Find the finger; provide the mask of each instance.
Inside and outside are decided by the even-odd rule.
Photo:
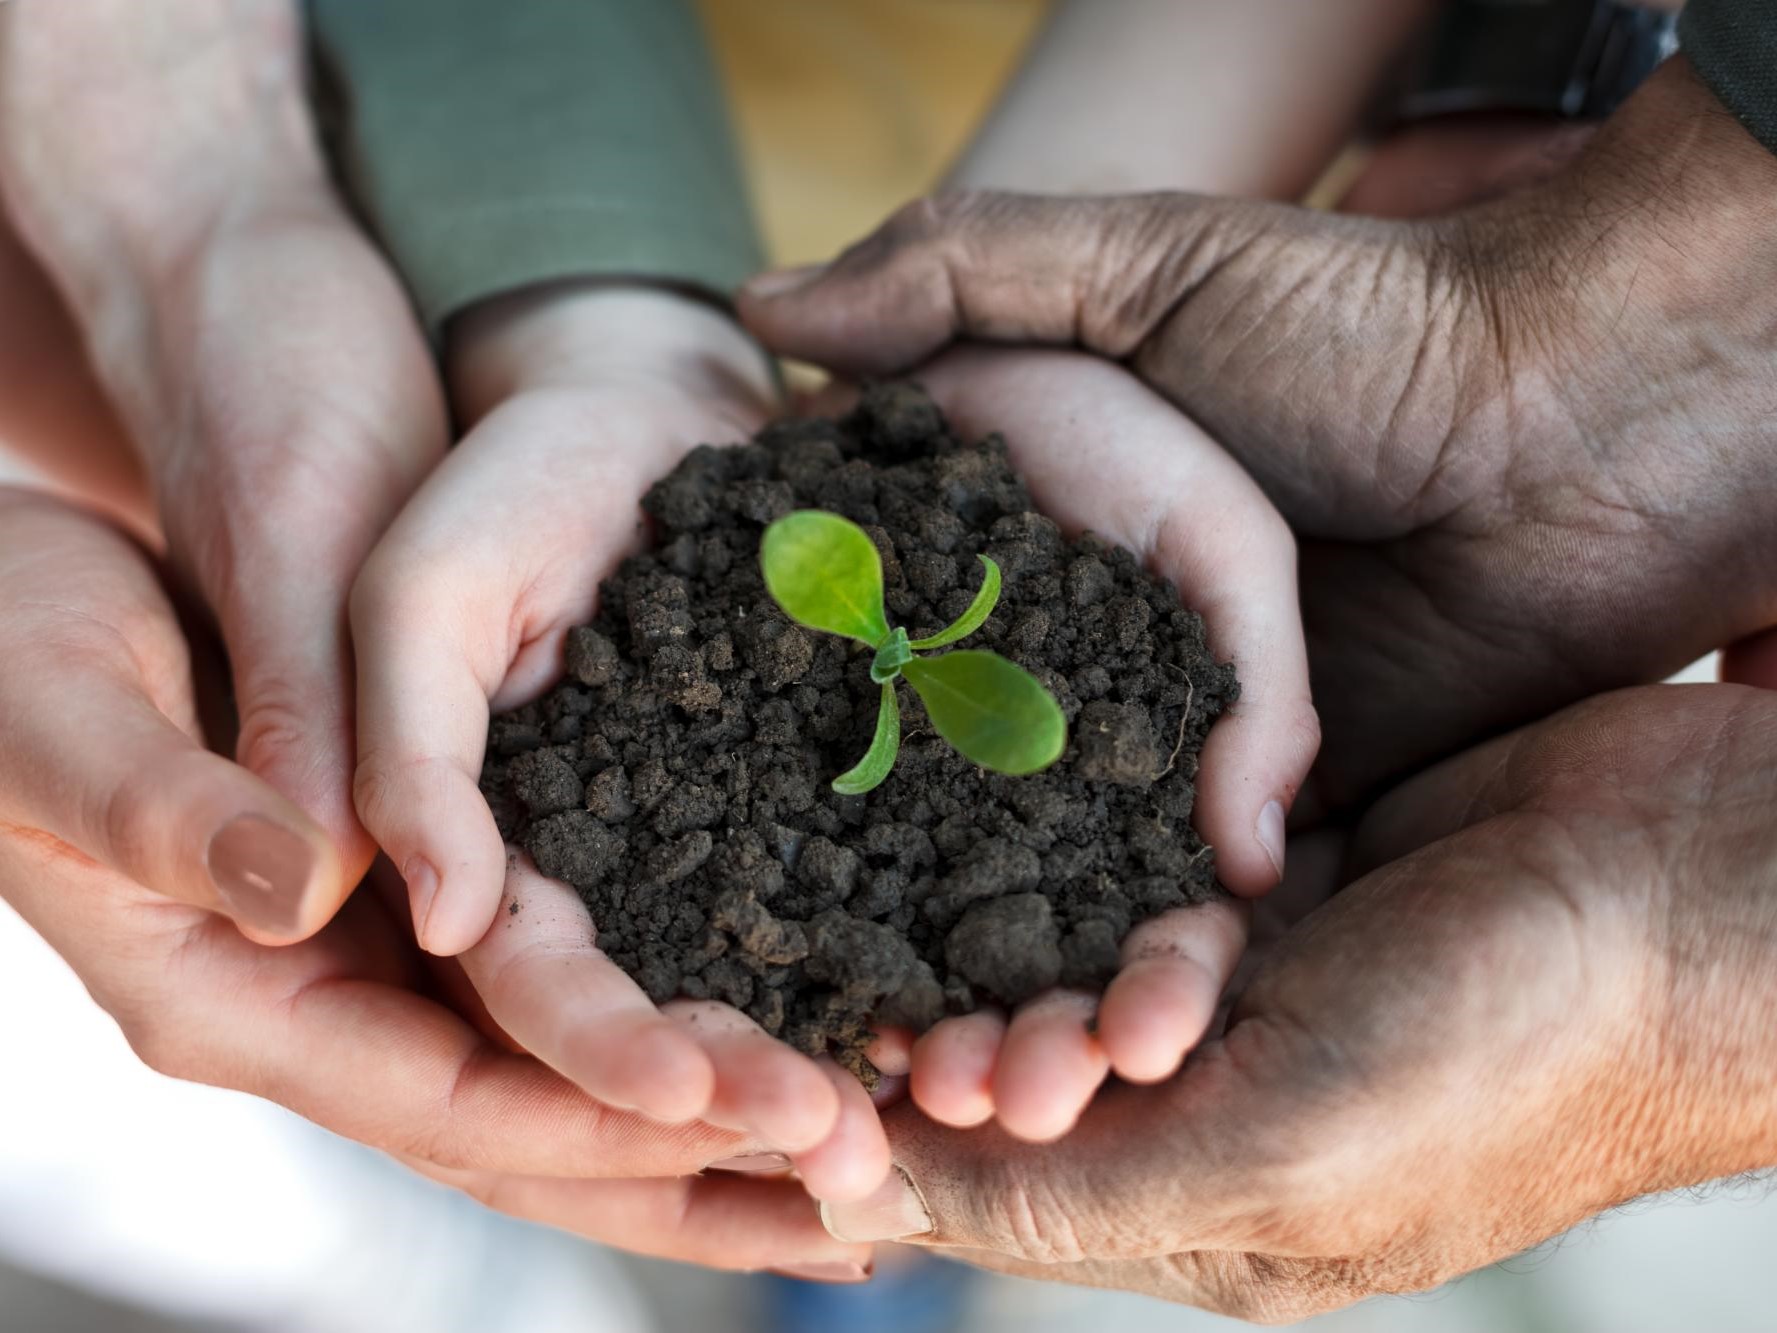
[[[558,1228],[630,1252],[731,1271],[794,1270],[794,1275],[823,1281],[861,1281],[870,1274],[871,1247],[837,1242],[820,1224],[817,1206],[795,1182],[720,1175],[671,1180],[582,1181],[441,1170],[423,1163],[409,1163],[423,1174],[465,1192],[498,1211],[529,1221]]]
[[[716,1085],[706,1119],[717,1125],[756,1136],[777,1150],[792,1155],[807,1152],[826,1140],[838,1123],[841,1107],[838,1091],[814,1061],[772,1037],[748,1017],[727,1005],[707,1001],[675,1000],[662,1008],[694,1036],[715,1066]]]
[[[1177,587],[1184,603],[1203,614],[1211,651],[1237,668],[1241,698],[1210,730],[1200,761],[1194,824],[1215,851],[1218,878],[1234,892],[1253,896],[1278,883],[1285,858],[1285,818],[1319,749],[1319,725],[1311,694],[1297,585],[1295,540],[1246,471],[1174,408],[1119,369],[1073,353],[1007,358],[965,349],[922,371],[922,378],[962,432],[1004,431],[1012,457],[1042,509],[1068,530],[1090,529],[1129,548]],[[1192,715],[1180,718],[1181,741]],[[1058,395],[1065,384],[1074,408]],[[1090,420],[1090,432],[1069,427]]]
[[[4,627],[10,643],[0,650],[0,770],[18,776],[0,800],[0,817],[42,830],[169,899],[221,912],[261,939],[285,942],[311,935],[332,913],[348,888],[330,840],[315,824],[267,783],[201,746],[191,711],[188,655],[175,616],[137,548],[104,525],[46,500],[8,494],[0,497],[0,518],[11,541],[0,561],[0,595],[13,610]]]
[[[566,629],[585,619],[601,579],[637,539],[637,498],[656,468],[682,444],[693,427],[677,421],[658,436],[626,441],[626,452],[598,448],[597,430],[622,431],[622,420],[577,407],[565,420],[553,406],[519,400],[490,414],[433,475],[372,555],[352,592],[352,616],[359,663],[359,746],[356,797],[364,821],[408,883],[420,943],[432,953],[457,954],[479,940],[499,910],[504,874],[504,845],[479,787],[490,705],[509,706],[561,673]],[[489,488],[485,474],[516,437],[536,445],[530,456],[533,475],[558,479],[552,487]],[[519,530],[550,535],[536,543],[537,562],[513,559],[509,536]],[[559,477],[576,475],[598,481],[592,492],[560,485]]]
[[[245,230],[237,245],[216,247],[163,300],[156,317],[179,325],[178,352],[149,366],[156,379],[144,398],[125,405],[156,474],[171,552],[214,614],[228,652],[240,725],[235,755],[328,830],[354,883],[377,851],[354,809],[354,669],[346,606],[353,580],[385,528],[444,450],[446,423],[435,369],[404,296],[387,267],[330,197],[317,197],[307,226]],[[301,319],[261,319],[260,311],[289,309],[293,291],[302,293]]]
[[[911,1068],[911,1054],[915,1036],[909,1029],[900,1026],[883,1024],[875,1027],[864,1055],[878,1072],[885,1077],[905,1076]]]
[[[1270,1153],[1282,1129],[1263,1118],[1282,1116],[1278,1103],[1249,1077],[1249,1062],[1229,1059],[1226,1042],[1207,1044],[1177,1077],[1158,1087],[1109,1086],[1098,1093],[1077,1123],[1058,1143],[1020,1142],[1000,1124],[961,1130],[937,1124],[909,1106],[885,1114],[896,1167],[882,1187],[863,1200],[825,1203],[822,1216],[835,1235],[849,1241],[907,1240],[923,1245],[976,1247],[1051,1265],[1096,1257],[1153,1257],[1195,1247],[1218,1248],[1242,1243],[1251,1218],[1271,1215],[1292,1187]]]
[[[1127,355],[1179,301],[1254,233],[1284,224],[1292,212],[1278,207],[1170,194],[1098,198],[1068,198],[971,191],[911,203],[830,264],[755,278],[738,293],[742,321],[776,351],[861,377],[878,376],[906,369],[930,357],[955,338],[1082,347],[1116,359]]]
[[[1107,988],[1098,1010],[1097,1035],[1115,1073],[1128,1082],[1156,1083],[1174,1075],[1188,1051],[1202,1040],[1244,949],[1247,937],[1247,909],[1232,902],[1220,901],[1170,912],[1137,926],[1122,944],[1122,969]]]
[[[838,1200],[864,1198],[881,1185],[890,1170],[890,1154],[887,1139],[872,1099],[857,1078],[829,1059],[817,1062],[838,1095],[839,1111],[835,1127],[825,1140],[795,1158],[795,1166],[808,1192],[817,1198]]]
[[[1049,1144],[1071,1130],[1109,1071],[1109,1060],[1091,1029],[1097,1008],[1097,996],[1059,989],[1031,1000],[1012,1015],[992,1080],[996,1119],[1010,1134],[1028,1142]]]
[[[596,1100],[674,1124],[690,1120],[707,1110],[714,1090],[715,1071],[708,1056],[680,1025],[663,1015],[638,985],[596,947],[594,929],[585,905],[568,886],[542,876],[526,857],[516,855],[506,877],[508,908],[478,944],[460,956],[460,963],[496,1024],[523,1048],[578,1085]]]
[[[351,613],[358,653],[358,739],[354,793],[357,811],[407,884],[417,940],[435,955],[459,955],[481,939],[494,920],[505,881],[506,847],[477,781],[486,744],[489,701],[509,663],[507,644],[492,642],[478,609],[507,600],[472,567],[464,568],[442,552],[429,561],[425,546],[402,545],[404,527],[398,523],[388,542],[371,557],[352,592]]]
[[[994,1113],[993,1075],[1007,1027],[1004,1017],[989,1009],[943,1020],[918,1039],[912,1052],[910,1092],[916,1104],[931,1118],[943,1124],[965,1129],[989,1121]]]
[[[382,906],[357,894],[314,940],[272,953],[251,944],[220,923],[152,921],[140,910],[141,891],[119,875],[39,841],[0,836],[0,879],[14,908],[69,962],[117,1020],[141,1059],[168,1076],[263,1096],[336,1133],[384,1151],[461,1169],[589,1179],[687,1175],[723,1159],[762,1150],[757,1141],[703,1124],[670,1126],[601,1105],[538,1061],[494,1046],[454,1014],[402,987],[361,978],[341,961],[358,957],[383,924],[372,919]]]

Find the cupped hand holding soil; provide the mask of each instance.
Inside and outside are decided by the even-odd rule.
[[[685,452],[704,440],[743,437],[763,422],[771,396],[762,360],[728,322],[698,303],[662,294],[569,288],[514,297],[453,327],[452,378],[470,431],[403,512],[362,573],[352,602],[360,681],[358,803],[363,818],[406,878],[419,940],[433,952],[454,954],[481,1004],[507,1037],[605,1104],[677,1124],[700,1120],[743,1135],[736,1152],[788,1154],[809,1186],[827,1198],[870,1189],[888,1168],[887,1148],[874,1110],[856,1081],[765,1036],[749,1018],[713,1002],[685,998],[663,1010],[599,950],[585,902],[507,849],[478,789],[489,708],[523,704],[559,676],[567,628],[585,619],[603,577],[636,545],[641,494]]]
[[[805,1050],[859,1055],[873,1023],[932,1029],[913,1054],[914,1094],[935,1116],[962,1123],[998,1113],[1012,1131],[1043,1139],[1064,1132],[1112,1063],[1129,1078],[1163,1078],[1204,1031],[1243,937],[1243,918],[1215,885],[1212,855],[1190,829],[1198,748],[1236,684],[1207,648],[1201,623],[1131,555],[1092,538],[1069,540],[1033,507],[998,441],[962,444],[918,393],[885,389],[845,423],[784,423],[742,449],[700,451],[649,495],[662,543],[606,584],[596,624],[569,637],[570,680],[543,701],[496,721],[485,785],[506,830],[590,903],[603,948],[662,1002],[683,994],[725,999]],[[933,368],[964,410],[999,402],[1019,431],[1019,461],[1058,497],[1071,526],[1125,532],[1144,557],[1221,606],[1282,602],[1218,637],[1264,655],[1283,679],[1302,669],[1287,546],[1267,552],[1263,539],[1282,530],[1239,471],[1129,377],[1083,358],[1005,354],[971,367]],[[829,508],[865,525],[886,557],[890,614],[913,633],[933,632],[970,601],[975,555],[990,552],[1006,572],[1006,594],[980,636],[1046,681],[1074,717],[1076,744],[1050,774],[1010,779],[977,771],[910,717],[901,763],[868,797],[839,797],[826,787],[867,742],[877,699],[865,660],[790,625],[765,596],[757,567],[758,536],[771,518],[801,507]],[[1091,998],[1127,962],[1093,1035]]]

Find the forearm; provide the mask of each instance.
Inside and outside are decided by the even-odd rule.
[[[1304,193],[1351,133],[1384,68],[1431,6],[1428,0],[1245,0],[1237,5],[1214,0],[1065,0],[949,180],[954,186],[1056,193],[1130,192],[1163,189],[1287,199]]]
[[[151,363],[153,294],[188,268],[195,253],[247,212],[288,207],[315,196],[325,170],[306,117],[296,14],[293,0],[98,0],[72,5],[25,0],[0,8],[0,164],[12,219],[78,322],[96,369],[144,444],[151,443],[143,422],[177,410],[157,397]]]

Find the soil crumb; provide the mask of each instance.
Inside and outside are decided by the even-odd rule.
[[[1234,670],[1208,654],[1201,620],[1127,552],[1086,535],[1070,540],[1034,508],[998,437],[962,443],[916,385],[877,385],[845,419],[776,422],[747,445],[696,449],[644,499],[658,543],[605,581],[596,620],[569,634],[565,681],[541,700],[493,720],[482,785],[505,835],[586,899],[604,951],[660,1002],[681,995],[727,1001],[806,1053],[832,1053],[863,1076],[871,1022],[923,1028],[982,1004],[1012,1005],[1056,983],[1097,990],[1116,972],[1119,943],[1134,925],[1165,910],[1219,896],[1212,854],[1190,827],[1198,753],[1210,725],[1239,695]],[[879,704],[866,648],[793,625],[768,598],[757,563],[763,526],[800,507],[832,510],[864,526],[883,556],[889,619],[920,638],[963,612],[980,584],[979,553],[998,561],[1005,581],[994,615],[961,646],[994,649],[1032,671],[1060,700],[1071,730],[1063,760],[1043,774],[1013,778],[978,770],[933,733],[911,688],[900,687],[904,733],[899,761],[887,781],[863,797],[837,795],[827,785],[866,751]]]

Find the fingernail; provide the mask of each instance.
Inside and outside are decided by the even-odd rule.
[[[1278,879],[1282,880],[1285,854],[1286,819],[1283,805],[1277,799],[1267,803],[1262,809],[1257,822],[1255,834],[1256,840],[1272,864]]]
[[[826,271],[827,264],[810,264],[761,274],[756,276],[743,285],[742,290],[745,295],[767,300],[782,296],[811,284]]]
[[[830,1234],[846,1243],[867,1243],[900,1239],[930,1233],[934,1228],[932,1218],[917,1188],[904,1170],[896,1166],[882,1186],[865,1199],[847,1202],[821,1202],[821,1219]]]
[[[415,855],[408,860],[403,869],[403,876],[408,889],[416,937],[422,948],[426,947],[427,929],[439,883],[438,872],[425,857]]]
[[[780,1266],[772,1270],[779,1275],[802,1281],[825,1283],[859,1283],[867,1280],[871,1275],[870,1270],[862,1264],[842,1261],[833,1261]]]
[[[787,1156],[774,1153],[762,1153],[729,1157],[708,1164],[704,1170],[751,1173],[782,1171],[790,1168],[791,1162]]]
[[[283,825],[262,815],[240,815],[223,826],[211,839],[206,852],[206,865],[220,901],[237,921],[275,933],[287,933],[299,925],[316,858],[306,839]]]

